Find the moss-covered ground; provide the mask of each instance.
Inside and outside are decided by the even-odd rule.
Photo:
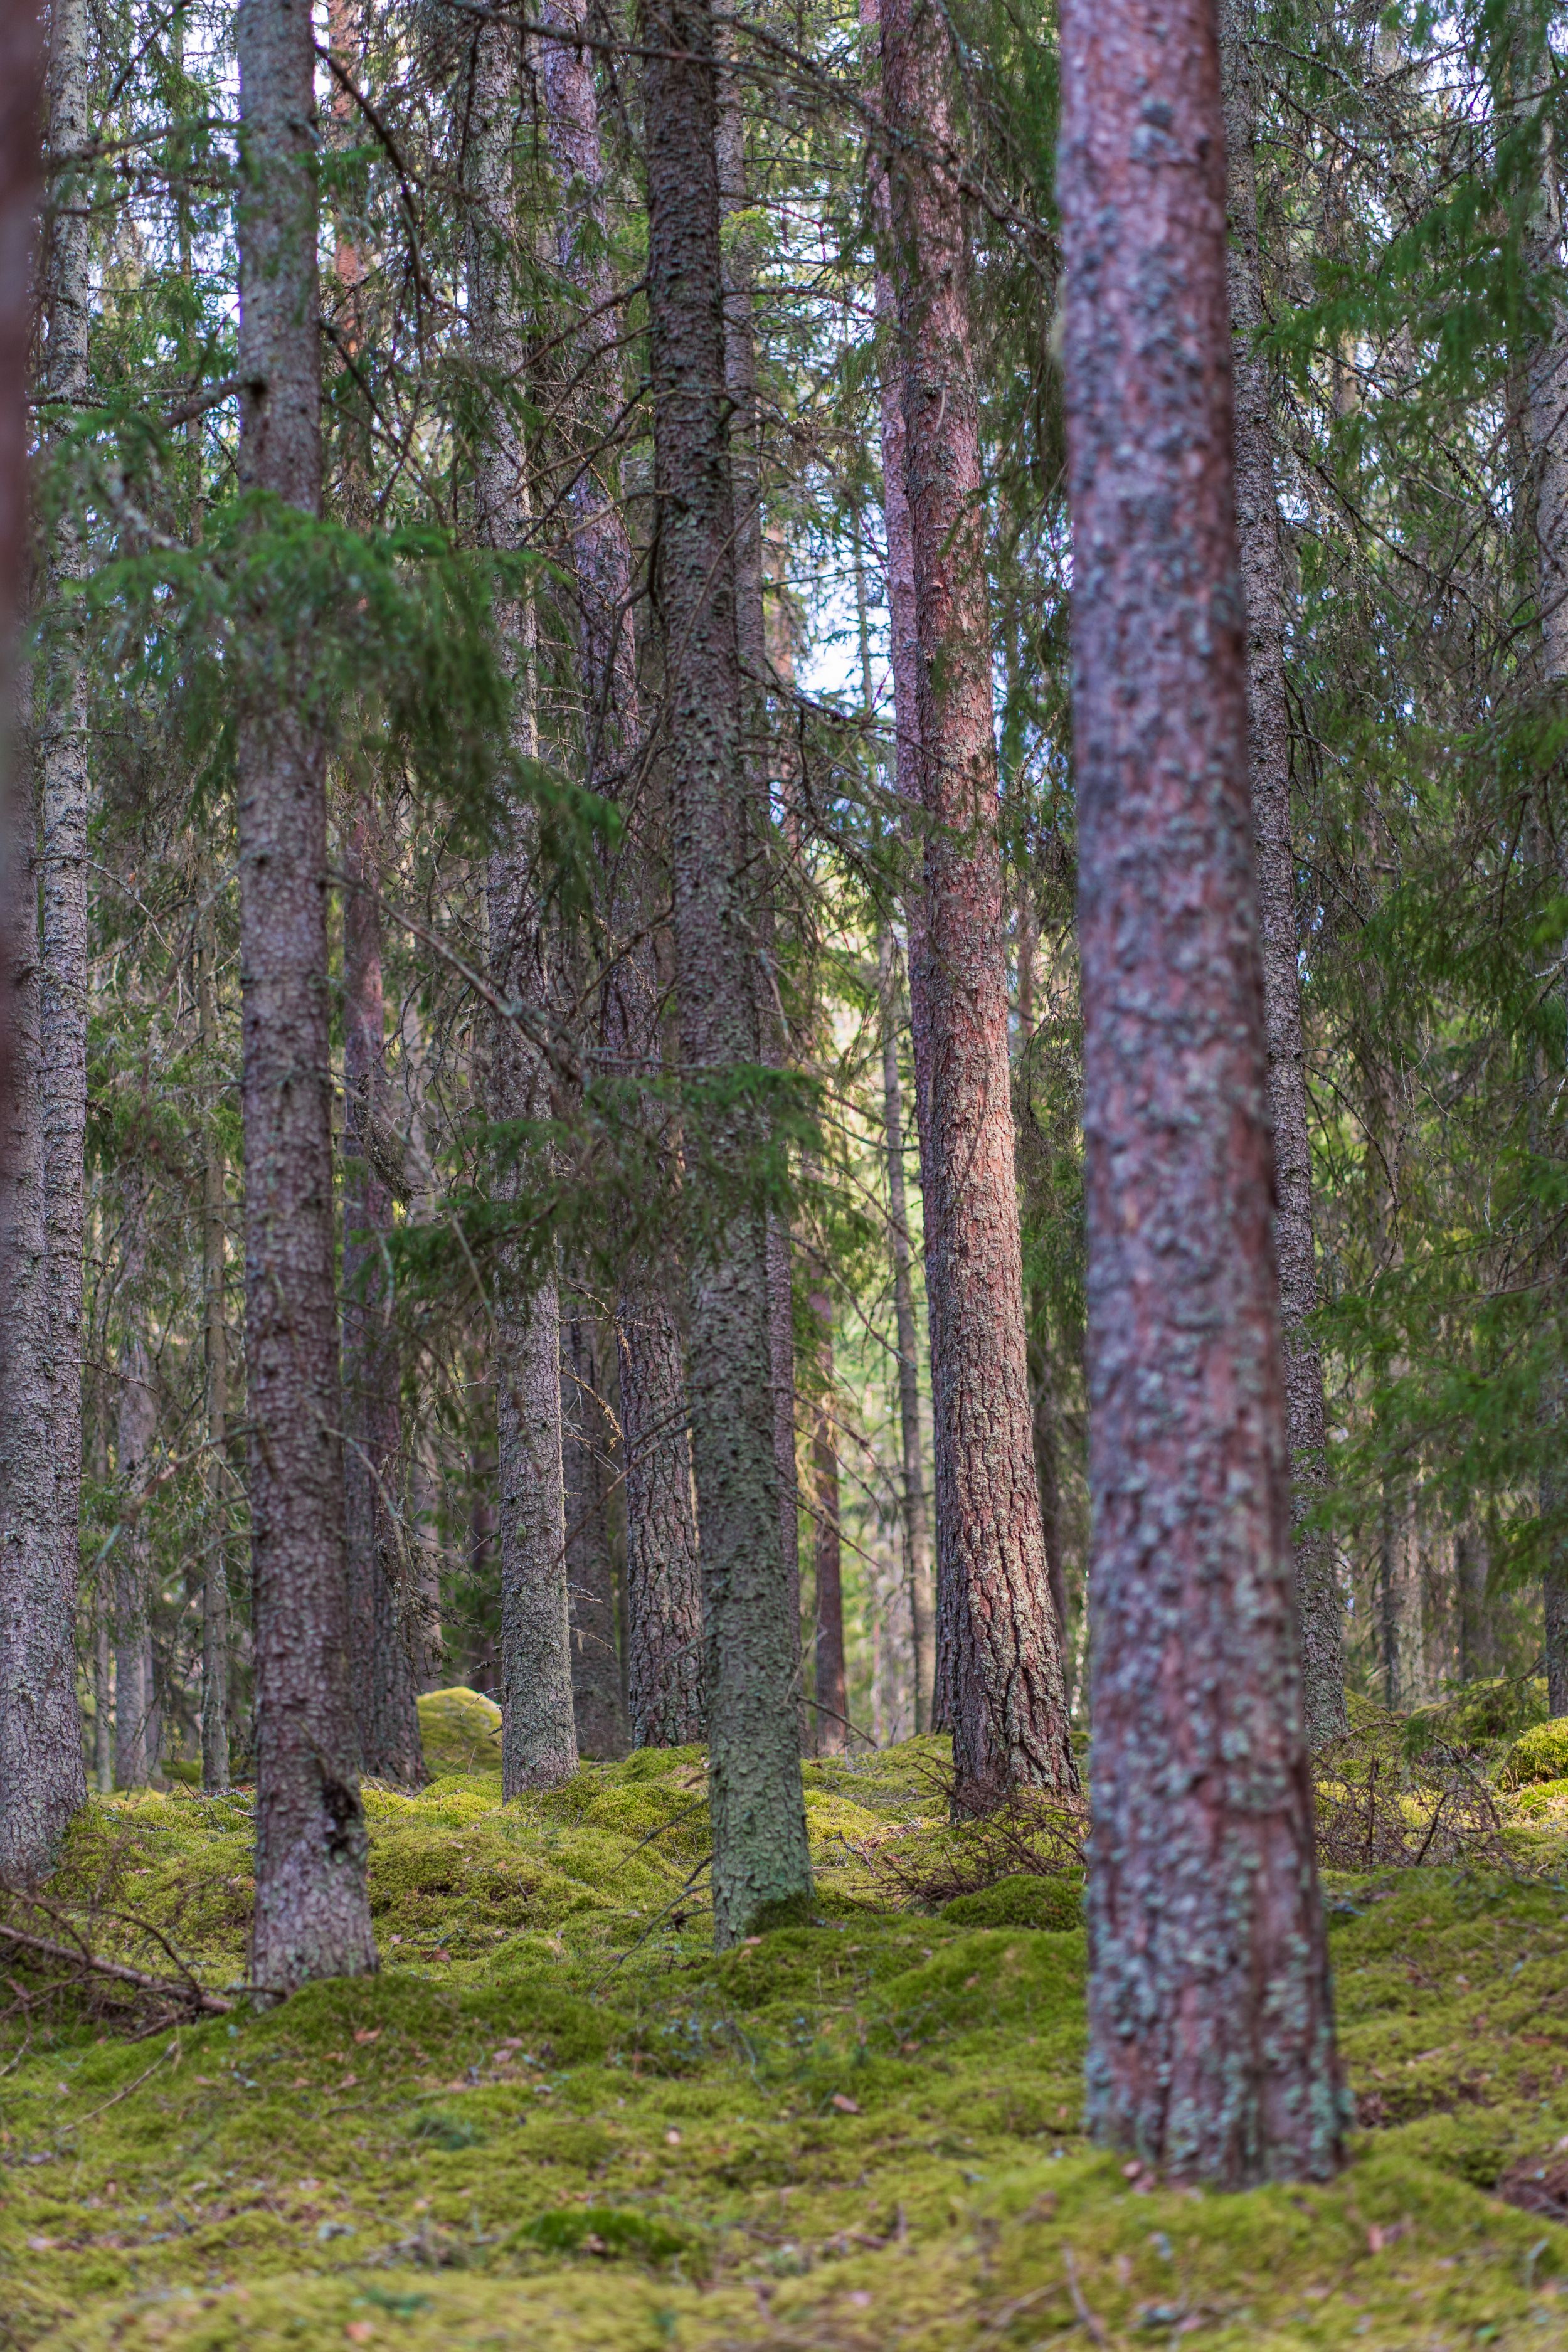
[[[1568,1892],[1552,1874],[1557,1843],[1568,1853],[1568,1790],[1538,1784],[1518,1832],[1531,1874],[1418,1867],[1329,1882],[1342,2042],[1359,2116],[1351,2167],[1332,2186],[1225,2197],[1148,2183],[1087,2145],[1079,2131],[1085,1951],[1071,1887],[1006,1885],[935,1916],[889,1904],[885,1859],[942,1843],[935,1741],[806,1772],[821,1918],[715,1958],[700,1899],[707,1832],[702,1757],[694,1749],[585,1768],[565,1790],[502,1809],[479,1715],[454,1699],[426,1727],[442,1775],[417,1799],[369,1791],[381,1975],[131,2042],[63,2006],[0,2052],[0,2342],[34,2348],[515,2347],[523,2352],[780,2346],[856,2352],[1070,2346],[1461,2347],[1568,2346],[1568,2231],[1496,2193],[1568,2194]],[[238,1978],[249,1900],[247,1803],[174,1791],[98,1802],[77,1830],[67,1869],[167,1934],[215,1988]],[[153,1966],[151,1939],[122,1927],[123,1953]]]

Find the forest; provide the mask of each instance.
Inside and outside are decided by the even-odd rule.
[[[1548,0],[0,0],[0,2348],[11,2352],[525,2347],[528,2352],[1026,2352],[1026,2347],[1568,2347],[1568,27]]]

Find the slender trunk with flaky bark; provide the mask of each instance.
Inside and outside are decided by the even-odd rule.
[[[1221,58],[1228,166],[1229,294],[1234,344],[1236,502],[1242,578],[1247,605],[1251,800],[1258,877],[1264,994],[1277,1191],[1275,1244],[1279,1266],[1305,1718],[1310,1743],[1321,1748],[1347,1731],[1342,1615],[1331,1537],[1308,1521],[1326,1478],[1326,1429],[1321,1356],[1309,1322],[1318,1304],[1305,1050],[1300,982],[1295,858],[1290,819],[1290,746],[1284,667],[1285,590],[1273,462],[1274,431],[1268,364],[1254,347],[1262,314],[1255,159],[1258,95],[1250,32],[1254,0],[1221,0]]]
[[[38,741],[42,824],[41,895],[40,1081],[49,1266],[49,1315],[57,1537],[62,1588],[74,1593],[79,1570],[81,1442],[83,1214],[87,1097],[88,964],[87,837],[91,783],[88,755],[85,669],[78,631],[71,626],[47,665]],[[80,160],[94,136],[89,107],[89,26],[85,0],[54,0],[50,14],[48,143],[54,197],[43,289],[48,324],[45,387],[56,430],[69,430],[89,399],[89,191]],[[87,554],[79,520],[68,502],[50,530],[45,601],[55,608],[74,593],[87,572]]]
[[[680,1744],[701,1737],[700,1578],[683,1359],[670,1256],[663,1254],[621,1268],[616,1317],[626,1522],[627,1685],[634,1741],[639,1746]],[[594,788],[624,794],[640,728],[631,614],[632,556],[610,453],[586,459],[573,488],[571,552],[577,598],[588,781]],[[585,307],[580,361],[586,443],[592,449],[613,435],[622,401],[613,282],[605,248],[605,172],[592,55],[569,41],[546,39],[542,46],[542,76],[553,161],[567,198],[561,214],[561,263]],[[607,976],[605,993],[605,1049],[613,1067],[636,1082],[658,1074],[662,1064],[661,988],[649,919],[656,903],[649,812],[639,807],[605,886],[607,929],[645,935]],[[548,20],[574,32],[587,22],[583,0],[559,0]]]
[[[37,776],[21,757],[8,721],[0,727],[5,823],[0,867],[0,1880],[24,1884],[43,1875],[85,1790],[75,1678],[75,1559],[63,1563],[56,1536],[57,1501],[49,1381],[49,1272],[38,1092],[39,1055]],[[27,442],[26,376],[34,312],[33,259],[37,183],[38,17],[25,3],[0,10],[0,709],[9,715],[16,698],[13,639],[23,570]]]
[[[1245,637],[1235,523],[1223,133],[1214,0],[1068,0],[1063,11],[1063,204],[1083,1005],[1093,1556],[1091,1570],[1094,1834],[1090,1872],[1089,2116],[1095,2137],[1175,2176],[1239,2189],[1268,2179],[1328,2176],[1341,2162],[1342,2123],[1328,1968],[1314,1858],[1310,1760],[1302,1714],[1277,1277],[1272,1251],[1272,1160],[1247,751]]]
[[[957,191],[928,161],[927,142],[946,143],[950,128],[946,32],[931,0],[881,0],[883,98],[893,131],[907,140],[889,175],[918,642],[919,774],[926,827],[925,1017],[929,1034],[929,1134],[924,1146],[927,1290],[931,1309],[939,1562],[938,1709],[953,1729],[956,1803],[984,1810],[1017,1784],[1076,1789],[1056,1627],[1047,1583],[1030,1424],[1013,1133],[984,534],[965,222]]]
[[[203,1662],[202,1716],[203,1787],[208,1794],[223,1793],[229,1787],[228,1698],[229,1612],[227,1574],[230,1493],[228,1460],[228,1353],[225,1297],[226,1245],[226,1168],[214,1105],[204,1125],[203,1265],[208,1457],[206,1481],[209,1520],[203,1575]],[[198,950],[198,1015],[204,1060],[210,1074],[217,1048],[216,927],[210,908],[203,916]]]
[[[142,1499],[149,1481],[158,1416],[146,1339],[143,1291],[146,1260],[145,1204],[140,1187],[126,1186],[121,1251],[121,1286],[127,1331],[119,1356],[116,1424],[116,1475],[121,1517],[113,1557],[115,1681],[114,1778],[120,1789],[143,1788],[158,1769],[153,1727],[154,1700],[150,1616],[152,1560]]]
[[[559,1293],[552,1267],[522,1280],[509,1250],[503,1250],[493,1295],[493,1372],[497,1396],[504,1793],[558,1784],[576,1769],[563,1478]],[[472,44],[465,165],[468,204],[468,300],[476,363],[485,376],[491,424],[478,454],[475,481],[476,530],[480,545],[512,551],[525,543],[528,521],[526,454],[518,416],[526,348],[516,289],[512,159],[521,84],[516,34],[500,22],[480,26]],[[549,1007],[552,983],[531,829],[526,811],[510,811],[489,860],[488,888],[491,979],[502,999]],[[499,1128],[537,1120],[549,1113],[548,1075],[542,1055],[514,1022],[498,1021],[491,1046],[490,1110]],[[531,603],[524,599],[502,614],[513,675],[516,748],[523,758],[534,757]],[[515,1167],[503,1154],[493,1192],[502,1205],[518,1194]]]
[[[581,1300],[563,1311],[561,1353],[563,1480],[574,1718],[579,1752],[596,1759],[616,1759],[626,1754],[615,1567],[607,1507],[607,1433],[610,1425],[601,1388],[600,1351],[593,1312]]]
[[[362,803],[344,851],[349,885],[343,895],[344,1055],[342,1305],[344,1507],[355,1715],[362,1771],[379,1780],[417,1788],[426,1778],[416,1697],[416,1684],[409,1635],[413,1581],[398,1507],[401,1465],[400,1360],[386,1244],[393,1224],[392,1192],[378,1164],[378,1135],[389,1128],[378,866],[373,819]]]
[[[648,292],[659,538],[656,592],[665,646],[681,1041],[693,1118],[724,1181],[744,1187],[765,1137],[733,1077],[760,1060],[745,861],[750,830],[742,756],[721,278],[713,17],[706,0],[647,0],[644,84],[649,214]],[[779,1475],[774,1448],[765,1217],[737,1199],[689,1271],[694,1469],[700,1524],[707,1647],[715,1936],[722,1948],[811,1892],[797,1732],[798,1631],[779,1571]]]
[[[813,1417],[811,1454],[814,1480],[814,1542],[816,1747],[818,1755],[843,1753],[847,1741],[847,1701],[843,1609],[838,1452],[835,1426],[833,1310],[831,1297],[818,1280],[812,1285],[808,1304],[817,1339],[817,1374],[821,1385]]]
[[[730,434],[736,629],[741,671],[741,740],[746,801],[757,874],[754,927],[758,949],[756,973],[762,1059],[771,1067],[784,1069],[790,1059],[790,1042],[780,993],[769,787],[767,659],[761,483],[761,435],[753,317],[753,272],[750,242],[740,224],[748,204],[744,117],[736,77],[725,72],[720,84],[717,147],[721,215],[734,225],[724,257],[724,371],[732,412]],[[792,1234],[785,1214],[771,1209],[766,1232],[771,1394],[782,1571],[798,1638],[801,1600]]]
[[[879,935],[879,976],[881,1003],[884,1120],[889,1179],[889,1214],[893,1268],[900,1428],[905,1568],[913,1643],[913,1727],[918,1734],[930,1729],[932,1664],[932,1606],[919,1391],[918,1339],[913,1291],[904,1157],[903,1104],[899,1060],[895,957],[891,931],[883,927]]]
[[[326,906],[327,871],[324,760],[300,695],[279,687],[277,677],[309,654],[286,639],[240,721],[238,761],[248,1412],[258,1783],[254,1981],[279,1993],[316,1977],[364,1972],[376,1965],[365,1884],[367,1853],[350,1678],[334,1256]],[[303,0],[241,0],[237,22],[243,160],[239,207],[242,483],[314,516],[321,503],[321,394],[317,257],[315,53],[310,14]],[[263,573],[253,589],[257,634],[276,628]]]

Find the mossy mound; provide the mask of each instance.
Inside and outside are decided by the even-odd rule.
[[[1509,1750],[1500,1777],[1503,1786],[1516,1788],[1568,1778],[1568,1717],[1541,1722],[1522,1734]]]
[[[1082,1895],[1078,1884],[1063,1878],[1015,1874],[1000,1879],[990,1887],[953,1898],[942,1907],[942,1917],[960,1927],[1007,1928],[1017,1927],[1060,1931],[1075,1930],[1083,1925]]]
[[[1568,2132],[1568,1898],[1558,1885],[1565,1834],[1543,1815],[1529,1830],[1549,1864],[1533,1884],[1473,1868],[1331,1875],[1326,1882],[1344,2054],[1360,2119],[1350,2169],[1330,2186],[1211,2198],[1132,2178],[1081,2137],[1087,1951],[1072,1880],[1007,1872],[931,1916],[879,1864],[902,1853],[960,1881],[976,1868],[977,1832],[944,1825],[941,1744],[807,1767],[808,1815],[820,1893],[817,1915],[715,1956],[704,1901],[708,1784],[700,1750],[585,1767],[564,1788],[501,1807],[495,1771],[447,1772],[417,1795],[367,1791],[381,1973],[131,2042],[61,2004],[0,2046],[0,2312],[14,2352],[337,2352],[347,2343],[421,2352],[719,2352],[719,2347],[809,2346],[825,2352],[1020,2352],[1036,2344],[1200,2342],[1224,2352],[1408,2351],[1568,2343],[1568,2235],[1539,2202]],[[128,1915],[201,1926],[197,1964],[214,1984],[235,1979],[249,1899],[248,1806],[174,1792],[92,1805],[71,1836],[73,1885],[119,1888]],[[126,1926],[123,1948],[154,1966],[155,1946]],[[1534,2182],[1531,2211],[1493,2193]]]
[[[416,1703],[426,1769],[435,1776],[501,1769],[501,1710],[492,1700],[468,1687],[458,1686],[421,1696]]]

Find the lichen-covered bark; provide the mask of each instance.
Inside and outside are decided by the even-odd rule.
[[[779,991],[774,837],[770,805],[767,636],[764,608],[760,421],[753,315],[753,268],[750,236],[742,224],[748,203],[743,110],[735,74],[724,71],[721,78],[716,140],[721,217],[731,225],[724,247],[724,377],[732,409],[730,436],[736,636],[741,667],[741,743],[747,816],[756,841],[761,880],[753,919],[757,949],[755,971],[761,1055],[767,1066],[783,1070],[790,1060],[790,1041]],[[801,1592],[792,1234],[786,1216],[776,1208],[768,1213],[766,1241],[771,1391],[781,1569],[798,1650]]]
[[[41,946],[39,1105],[42,1122],[49,1274],[49,1367],[52,1388],[56,1522],[61,1586],[73,1594],[79,1574],[81,1447],[83,1212],[87,1099],[88,943],[87,840],[91,789],[87,735],[86,676],[78,630],[69,621],[46,669],[37,744],[41,775]],[[68,432],[89,399],[89,195],[84,161],[94,136],[89,100],[90,51],[86,0],[51,0],[47,89],[51,207],[42,289],[48,327],[43,389],[52,404],[51,433]],[[68,504],[49,529],[44,585],[46,604],[58,607],[78,592],[88,567],[79,519]]]
[[[1234,348],[1236,506],[1242,579],[1247,608],[1247,666],[1252,813],[1258,880],[1263,979],[1276,1181],[1275,1243],[1279,1274],[1305,1718],[1310,1744],[1321,1748],[1347,1731],[1342,1614],[1331,1537],[1309,1522],[1326,1479],[1326,1430],[1321,1356],[1309,1322],[1318,1305],[1305,1045],[1300,985],[1295,856],[1290,820],[1290,741],[1284,666],[1286,603],[1274,470],[1274,426],[1268,363],[1256,349],[1256,332],[1263,322],[1255,160],[1257,95],[1252,38],[1254,0],[1221,0],[1221,62],[1228,175],[1228,282]]]
[[[984,1810],[1017,1784],[1077,1787],[1043,1544],[1030,1423],[1013,1134],[984,539],[967,233],[958,193],[930,157],[950,139],[947,36],[931,0],[881,0],[883,101],[899,145],[889,173],[917,634],[918,761],[925,831],[925,934],[920,992],[929,1066],[929,1128],[922,1139],[926,1269],[931,1317],[939,1586],[938,1713],[952,1727],[956,1803]]]
[[[1247,739],[1245,626],[1235,527],[1224,145],[1213,0],[1067,0],[1062,21],[1066,380],[1074,560],[1074,738],[1078,772],[1089,1254],[1093,1774],[1089,2090],[1093,2135],[1173,2174],[1237,2189],[1268,2179],[1328,2176],[1342,2159],[1342,2107],[1313,1841],[1310,1762],[1303,1728],[1272,1212],[1272,1162]]]
[[[557,226],[563,268],[584,305],[578,364],[586,446],[601,453],[584,460],[571,488],[571,554],[575,591],[589,784],[627,801],[640,724],[632,625],[633,560],[611,459],[599,446],[613,435],[622,400],[613,284],[605,245],[605,172],[592,55],[571,40],[545,39],[540,63],[552,158],[564,196]],[[638,1745],[680,1744],[701,1738],[700,1580],[684,1369],[671,1252],[633,1257],[620,1271],[616,1318],[626,1525],[627,1682],[633,1736]],[[612,1069],[637,1082],[662,1069],[661,988],[654,929],[659,893],[648,785],[645,781],[623,846],[604,877],[607,932],[637,940],[606,976],[604,995],[605,1051]],[[546,20],[570,33],[585,28],[584,0],[558,0]]]
[[[350,1681],[334,1259],[326,914],[327,866],[323,758],[299,698],[274,679],[242,712],[238,748],[247,1390],[258,1785],[253,1980],[275,1994],[318,1977],[364,1972],[376,1965],[365,1885],[367,1852]],[[240,275],[241,481],[314,516],[321,501],[321,391],[316,247],[314,40],[305,0],[240,0],[237,30],[241,109]],[[252,627],[259,634],[273,627],[265,575],[254,581]],[[277,648],[285,672],[297,648]]]
[[[0,1880],[26,1885],[47,1874],[67,1824],[86,1796],[76,1684],[74,1604],[78,1562],[63,1559],[57,1537],[49,1324],[49,1265],[39,1084],[38,779],[8,725],[0,730],[5,852],[0,880]],[[40,54],[38,13],[23,3],[0,9],[0,673],[7,713],[18,702],[14,642],[24,550],[28,424],[26,382],[35,315],[34,252],[37,205]]]
[[[713,21],[708,0],[648,0],[644,89],[649,214],[648,294],[659,536],[656,593],[664,642],[681,1046],[695,1118],[727,1179],[743,1183],[763,1137],[736,1075],[758,1066],[760,1045],[745,877],[749,822],[744,798],[721,258]],[[693,1454],[701,1538],[707,1654],[715,1935],[721,1948],[746,1934],[774,1906],[806,1900],[811,1884],[797,1737],[798,1632],[780,1575],[778,1472],[774,1451],[765,1217],[737,1203],[689,1274]]]
[[[342,1366],[345,1527],[355,1716],[362,1771],[376,1779],[417,1788],[425,1779],[409,1622],[414,1597],[397,1507],[401,1465],[400,1365],[386,1242],[394,1223],[391,1190],[375,1160],[374,1132],[388,1122],[378,861],[372,817],[359,810],[343,851],[349,885],[343,895]]]
[[[567,1590],[561,1419],[559,1294],[553,1271],[544,1268],[524,1282],[510,1250],[501,1253],[493,1295],[493,1374],[497,1391],[499,1542],[501,1571],[502,1790],[507,1797],[568,1779],[577,1765]],[[475,483],[476,532],[481,545],[513,551],[524,542],[528,520],[525,454],[518,417],[526,343],[515,289],[512,153],[520,84],[516,37],[507,26],[484,24],[474,35],[469,76],[465,178],[469,202],[468,248],[468,299],[476,362],[489,381],[491,422],[479,449]],[[490,856],[488,878],[491,980],[501,998],[549,1005],[552,984],[528,813],[512,812]],[[502,1129],[548,1115],[547,1073],[539,1051],[513,1022],[496,1022],[490,1057],[490,1114]],[[518,751],[533,757],[532,605],[525,599],[502,616],[513,671]],[[518,1171],[503,1159],[492,1180],[492,1195],[501,1205],[517,1196]]]

